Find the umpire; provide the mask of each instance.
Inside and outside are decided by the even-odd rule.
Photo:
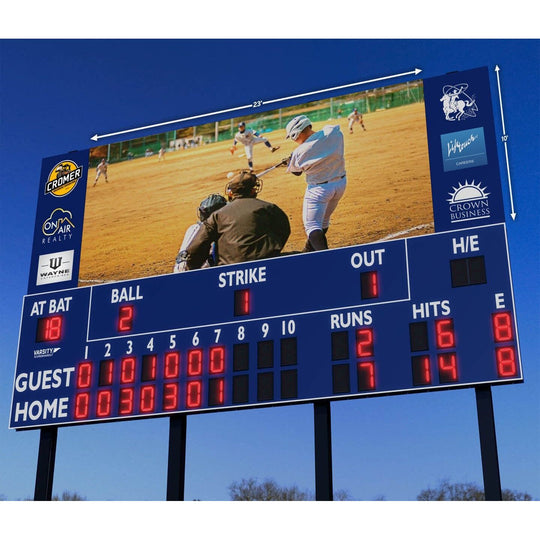
[[[227,187],[228,204],[212,214],[204,223],[187,249],[187,270],[200,268],[206,259],[212,242],[217,242],[217,265],[224,265],[278,256],[285,245],[290,234],[290,226],[288,217],[279,207],[271,203],[256,198],[260,188],[260,182],[256,175],[247,171],[243,171],[233,177]]]

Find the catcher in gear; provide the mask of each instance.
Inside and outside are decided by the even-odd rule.
[[[186,271],[187,248],[191,243],[204,222],[215,212],[227,204],[226,198],[219,194],[211,194],[201,202],[197,210],[198,221],[189,227],[186,232],[175,262],[173,273],[177,273]],[[216,244],[212,243],[209,250],[208,255],[201,267],[215,266],[217,261]]]
[[[217,264],[222,265],[255,260],[278,256],[285,245],[290,234],[290,224],[287,215],[275,204],[258,199],[257,194],[260,190],[261,184],[256,175],[248,171],[242,171],[231,179],[226,188],[227,196],[231,202],[214,213],[205,221],[187,248],[187,269],[200,268],[212,243],[216,242],[218,255]]]

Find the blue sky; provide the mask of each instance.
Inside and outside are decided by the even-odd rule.
[[[0,337],[2,356],[0,367],[0,495],[11,501],[33,497],[39,431],[19,432],[7,430],[22,297],[26,291],[41,161],[44,157],[92,146],[91,136],[240,105],[257,99],[278,97],[421,68],[425,77],[487,65],[491,72],[492,93],[496,96],[495,66],[499,64],[516,219],[511,221],[503,146],[498,146],[508,227],[508,235],[525,383],[492,388],[502,486],[540,498],[540,407],[539,324],[538,246],[540,237],[538,148],[540,120],[536,97],[540,79],[540,42],[524,40],[325,40],[282,40],[239,41],[127,40],[61,41],[1,40],[0,200],[2,280],[0,290]],[[436,486],[442,479],[483,485],[474,389],[335,402],[332,406],[334,488],[346,490],[353,499],[367,501],[382,497],[391,501],[414,500],[422,489]],[[313,421],[311,405],[294,406],[190,416],[188,420],[186,500],[227,501],[227,485],[244,477],[273,478],[279,483],[314,490]],[[74,490],[91,500],[164,500],[166,489],[168,421],[164,418],[59,429],[54,491]],[[494,107],[497,134],[502,135],[500,112]]]

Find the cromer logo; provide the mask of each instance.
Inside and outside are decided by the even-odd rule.
[[[63,197],[69,194],[76,186],[82,175],[82,167],[80,167],[74,162],[67,159],[56,164],[51,171],[48,177],[45,187],[45,194],[50,194],[56,197]]]

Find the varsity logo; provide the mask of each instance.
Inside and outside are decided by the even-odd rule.
[[[42,240],[42,244],[53,243],[70,240],[72,237],[74,227],[72,214],[70,211],[60,208],[56,208],[46,220],[42,223],[42,232],[45,237]]]
[[[489,193],[481,186],[481,182],[475,183],[474,179],[470,183],[466,180],[463,185],[460,181],[457,187],[452,187],[453,191],[449,193],[450,197],[447,201],[449,205],[451,223],[489,218],[490,217],[489,198]]]
[[[69,160],[65,160],[58,163],[51,171],[48,177],[45,187],[45,195],[50,194],[56,197],[63,197],[69,194],[76,186],[79,180],[82,176],[82,167],[80,167],[74,162]]]
[[[61,348],[57,347],[59,348],[49,348],[35,349],[34,352],[34,359],[39,359],[48,358],[54,356],[55,353],[61,350]]]
[[[66,251],[42,255],[39,257],[37,278],[36,285],[42,285],[72,280],[71,279],[73,266],[74,250]]]
[[[443,95],[440,100],[443,106],[443,112],[447,121],[458,121],[465,120],[470,117],[476,117],[476,113],[478,109],[474,98],[469,96],[465,91],[469,88],[467,83],[460,83],[456,85],[445,85],[443,88]]]

